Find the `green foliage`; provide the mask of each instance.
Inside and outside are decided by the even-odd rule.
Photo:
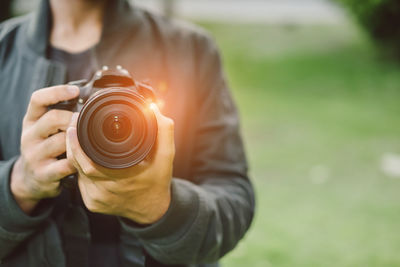
[[[290,27],[233,24],[235,25],[205,25],[215,36],[221,48],[229,79],[241,114],[242,129],[249,159],[251,175],[257,194],[257,207],[256,216],[249,232],[234,251],[228,254],[222,261],[224,267],[294,267],[379,266],[390,267],[400,266],[400,180],[387,178],[380,168],[381,156],[388,152],[400,153],[399,92],[400,74],[399,65],[377,59],[375,47],[354,25]]]
[[[374,38],[384,46],[388,55],[394,55],[400,61],[400,1],[396,0],[339,0],[353,12],[358,20],[366,29],[371,35]]]

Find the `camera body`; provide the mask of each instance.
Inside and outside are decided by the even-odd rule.
[[[51,109],[57,109],[68,110],[79,113],[77,128],[78,140],[83,150],[92,161],[101,166],[112,169],[122,169],[136,165],[146,158],[152,149],[156,141],[158,128],[156,118],[150,104],[156,102],[156,93],[149,85],[135,81],[128,71],[119,66],[112,70],[105,66],[101,70],[97,71],[90,81],[85,80],[73,81],[68,84],[79,86],[80,95],[75,99],[58,103],[49,107]]]

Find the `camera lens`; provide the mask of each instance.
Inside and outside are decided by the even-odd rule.
[[[117,113],[113,113],[115,114],[110,114],[104,121],[102,129],[105,137],[109,140],[113,142],[120,142],[126,140],[129,136],[130,135],[134,135],[134,133],[132,127],[132,123],[129,119],[129,117],[124,115],[125,114]]]
[[[89,158],[99,165],[109,168],[117,169],[130,167],[142,161],[148,154],[154,145],[157,134],[157,125],[154,113],[149,108],[144,98],[138,92],[125,88],[108,88],[100,91],[89,99],[83,107],[79,116],[77,129],[78,133],[78,138],[82,148]]]

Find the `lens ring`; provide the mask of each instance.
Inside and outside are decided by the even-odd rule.
[[[107,168],[118,169],[127,168],[135,165],[142,161],[150,152],[155,143],[157,135],[157,122],[153,111],[149,108],[144,98],[137,92],[127,88],[108,88],[91,97],[84,105],[79,115],[77,128],[79,141],[83,150],[95,163]],[[104,135],[103,126],[106,119],[115,114],[120,114],[127,118],[132,125],[129,137],[120,141],[116,140],[111,140]]]
[[[103,131],[101,130],[103,126],[105,117],[109,114],[115,112],[103,107],[103,105],[99,105],[91,114],[93,115],[88,119],[89,123],[88,126],[89,140],[93,148],[98,152],[104,155],[104,156],[122,158],[120,157],[125,157],[130,153],[134,153],[143,142],[147,133],[143,116],[140,116],[141,112],[134,107],[128,112],[125,112],[126,116],[128,116],[127,113],[129,113],[134,119],[138,121],[136,124],[136,141],[131,140],[127,140],[118,143],[114,143],[108,140],[104,135]],[[120,106],[119,110],[123,110],[122,106],[129,106],[129,102],[123,101],[116,102],[113,100],[109,100],[111,101],[107,101],[107,106]],[[121,111],[120,111],[118,113],[125,113]]]
[[[123,114],[119,113],[113,113],[108,116],[108,117],[104,119],[102,126],[102,131],[104,134],[105,138],[113,142],[120,142],[126,140],[130,135],[135,135],[132,128],[132,124],[129,120],[129,118]]]

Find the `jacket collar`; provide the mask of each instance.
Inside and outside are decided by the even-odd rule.
[[[137,23],[139,18],[133,18],[128,14],[131,13],[131,8],[129,4],[126,0],[108,0],[106,11],[104,18],[103,29],[99,45],[99,49],[102,50],[103,43],[106,44],[110,42],[108,39],[115,37],[115,33],[123,31],[126,27],[133,26],[132,23]],[[27,40],[30,47],[38,54],[45,55],[48,46],[50,30],[52,23],[52,18],[49,0],[41,0],[39,7],[34,13],[27,30]]]

